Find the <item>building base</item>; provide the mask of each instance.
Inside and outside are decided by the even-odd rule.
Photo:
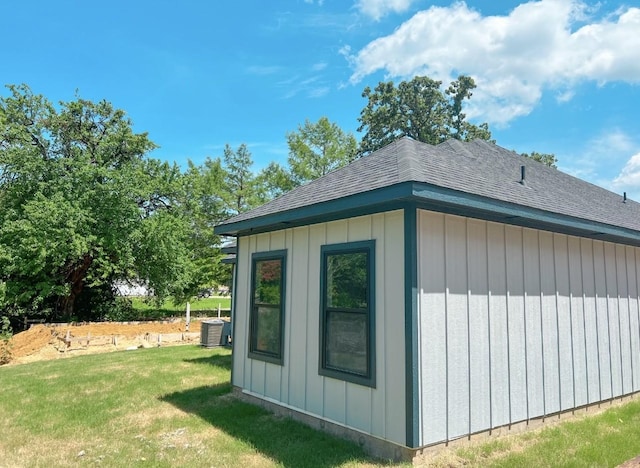
[[[281,417],[287,417],[302,423],[310,427],[350,441],[360,446],[368,455],[382,460],[399,461],[418,461],[425,456],[430,456],[448,447],[462,448],[466,445],[481,443],[490,439],[507,435],[512,435],[531,430],[541,429],[555,423],[564,421],[584,415],[592,416],[611,408],[640,398],[640,391],[573,409],[472,434],[448,441],[442,441],[416,448],[410,448],[325,419],[275,401],[243,390],[239,387],[233,386],[233,393],[239,399],[263,408]]]

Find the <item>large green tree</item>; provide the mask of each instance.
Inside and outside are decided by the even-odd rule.
[[[287,141],[289,149],[289,155],[288,160],[289,170],[295,185],[303,184],[321,177],[334,170],[347,164],[355,159],[357,154],[357,141],[351,133],[344,132],[337,124],[330,122],[327,117],[321,117],[315,124],[306,119],[304,125],[299,126],[298,131],[287,133]]]
[[[311,122],[307,119],[304,124],[299,126],[297,131],[288,132],[286,135],[289,152],[286,168],[276,162],[272,162],[257,175],[256,179],[261,203],[277,197],[300,185],[310,182],[340,167],[347,165],[357,157],[357,142],[353,134],[344,132],[337,124],[333,123],[326,117],[322,117],[316,122]]]
[[[189,273],[181,276],[183,282],[179,288],[172,288],[171,293],[176,303],[184,303],[197,293],[202,286],[209,286],[217,284],[227,284],[230,279],[230,266],[221,263],[220,240],[213,232],[215,225],[228,217],[228,213],[225,209],[225,198],[222,192],[225,182],[225,172],[219,159],[206,158],[202,165],[196,166],[189,160],[187,169],[183,176],[179,201],[176,205],[188,228],[187,235]]]
[[[287,168],[282,167],[279,163],[272,161],[269,165],[260,171],[256,178],[256,182],[261,202],[263,203],[278,197],[294,188],[298,185],[290,172]]]
[[[146,157],[155,146],[145,133],[135,133],[125,112],[115,108],[107,101],[93,102],[78,98],[55,106],[42,96],[33,94],[27,86],[9,86],[9,96],[0,98],[0,240],[0,282],[4,297],[0,297],[0,314],[14,315],[36,313],[54,318],[92,316],[96,311],[79,309],[79,304],[86,308],[97,307],[90,295],[108,294],[115,281],[133,279],[144,281],[160,297],[185,291],[193,281],[193,228],[183,176],[178,167]]]
[[[442,82],[423,76],[418,76],[409,81],[403,81],[396,86],[392,81],[379,83],[374,89],[366,87],[361,95],[367,99],[367,105],[362,109],[359,119],[360,124],[358,131],[365,132],[360,144],[359,154],[364,155],[376,150],[403,136],[407,136],[419,141],[432,144],[438,144],[451,138],[463,140],[483,139],[490,140],[491,134],[486,123],[475,125],[468,122],[462,110],[464,101],[471,98],[475,83],[471,77],[461,76],[451,84],[444,92],[441,88]]]
[[[253,161],[252,156],[246,145],[242,144],[234,151],[230,145],[226,144],[224,150],[223,158],[224,180],[222,187],[223,200],[225,207],[231,215],[247,211],[260,203],[259,189],[257,185],[256,177],[252,171]]]

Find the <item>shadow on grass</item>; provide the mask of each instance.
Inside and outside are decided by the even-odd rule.
[[[285,467],[336,467],[348,462],[365,463],[369,465],[384,466],[366,455],[361,448],[354,444],[313,429],[290,419],[276,416],[259,407],[240,401],[230,394],[231,384],[222,384],[214,386],[201,387],[166,395],[160,399],[184,411],[194,414],[233,437],[245,443],[248,450],[254,449]]]
[[[184,359],[184,363],[185,362],[196,364],[201,364],[210,365],[216,367],[222,368],[226,370],[231,370],[232,362],[232,355],[230,354],[228,355],[213,355],[205,357],[196,358],[188,359]]]

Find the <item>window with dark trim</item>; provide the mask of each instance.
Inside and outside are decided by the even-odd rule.
[[[321,246],[321,296],[320,331],[320,353],[319,374],[367,386],[375,387],[375,319],[374,314],[375,256],[375,240]]]
[[[255,253],[252,256],[251,299],[249,349],[249,357],[277,364],[283,365],[284,331],[284,307],[286,272],[286,250]]]

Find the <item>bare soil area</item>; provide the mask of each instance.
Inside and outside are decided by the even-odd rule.
[[[118,323],[111,322],[49,326],[41,325],[34,325],[28,330],[14,335],[9,342],[12,359],[9,364],[15,364],[74,356],[80,354],[94,354],[133,348],[176,345],[194,343],[194,334],[200,332],[200,321],[191,321],[188,331],[184,320],[161,322],[140,322]],[[183,334],[190,333],[190,338],[182,341],[166,340],[161,342],[154,337],[158,335]],[[73,340],[70,344],[64,340],[68,337],[73,339],[82,338],[82,340]],[[89,338],[89,346],[84,339]],[[153,335],[154,340],[148,339]]]

